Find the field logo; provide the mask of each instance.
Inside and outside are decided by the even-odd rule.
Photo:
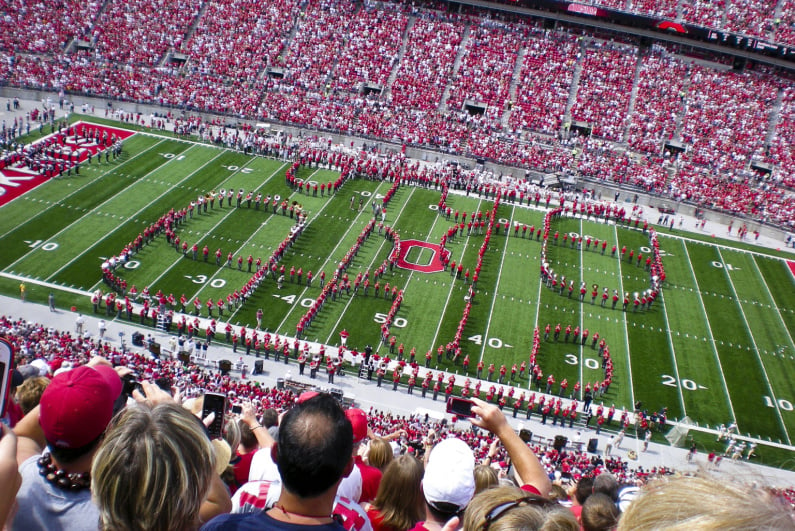
[[[401,268],[422,273],[435,273],[444,271],[444,267],[442,261],[442,253],[445,252],[440,245],[428,242],[416,240],[406,240],[400,242],[396,265]],[[432,254],[428,259],[428,253],[425,249],[430,250]]]
[[[86,133],[105,134],[109,136],[115,134],[118,138],[125,139],[133,135],[132,131],[99,125],[77,122],[62,132],[49,135],[32,144],[29,148],[42,144],[47,145],[52,152],[49,158],[56,159],[60,161],[85,163],[90,153],[93,157],[102,152],[106,147],[97,142],[97,138],[90,138]],[[53,175],[46,174],[43,170],[29,167],[26,158],[11,154],[4,159],[0,159],[0,207],[7,203],[48,181]],[[76,139],[73,132],[79,132],[80,136]],[[76,152],[78,161],[73,161]]]

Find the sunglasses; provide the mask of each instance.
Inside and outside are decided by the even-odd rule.
[[[506,513],[515,508],[524,505],[535,506],[544,508],[559,505],[556,501],[551,500],[538,496],[527,496],[513,501],[505,502],[494,507],[488,512],[483,526],[481,531],[487,531],[490,525],[500,518]]]

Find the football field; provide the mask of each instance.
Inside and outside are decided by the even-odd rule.
[[[368,343],[385,355],[391,349],[381,342],[381,327],[389,318],[391,335],[424,366],[426,351],[432,351],[432,367],[463,374],[462,360],[437,359],[437,349],[453,341],[460,327],[461,356],[469,355],[471,377],[479,360],[498,367],[528,362],[537,326],[542,340],[535,360],[544,373],[539,383],[543,392],[549,374],[556,380],[551,392],[560,394],[560,381],[568,380],[568,397],[577,382],[594,384],[606,378],[595,333],[606,342],[613,364],[613,380],[607,392],[594,402],[630,409],[638,402],[651,412],[667,407],[668,419],[688,417],[703,427],[736,422],[741,434],[791,446],[795,427],[795,282],[785,254],[724,239],[703,239],[685,232],[660,229],[659,240],[666,276],[661,295],[648,310],[612,304],[612,293],[643,293],[651,283],[644,259],[651,254],[649,238],[640,228],[571,215],[552,220],[550,231],[561,233],[559,244],[548,243],[547,260],[556,274],[574,282],[573,294],[546,286],[539,275],[542,240],[520,229],[542,226],[547,209],[542,205],[501,202],[494,220],[511,228],[494,232],[484,248],[484,233],[464,229],[445,244],[451,260],[474,272],[482,248],[482,269],[470,300],[468,279],[436,268],[440,240],[456,221],[439,213],[440,190],[361,179],[348,180],[336,194],[314,194],[290,188],[284,179],[290,163],[164,136],[137,133],[126,139],[121,157],[82,165],[80,174],[51,179],[0,207],[0,291],[18,297],[20,278],[26,282],[29,299],[44,302],[52,291],[59,307],[91,312],[90,293],[107,288],[99,268],[171,209],[183,209],[200,196],[223,189],[260,194],[301,209],[307,216],[305,227],[277,263],[304,272],[300,281],[287,273],[282,287],[268,274],[245,302],[218,315],[216,303],[250,282],[249,255],[265,262],[297,226],[297,218],[279,208],[236,200],[197,211],[174,231],[181,241],[199,248],[197,259],[159,234],[113,272],[130,286],[187,298],[191,314],[197,298],[204,318],[209,298],[217,320],[254,328],[258,309],[263,309],[262,329],[293,337],[301,319],[321,294],[320,272],[330,275],[345,260],[350,280],[368,271],[372,286],[328,299],[303,333],[306,339],[336,346],[343,328],[350,334],[348,346],[362,350]],[[373,215],[372,205],[395,187],[384,222],[401,239],[401,262],[378,279],[381,291],[374,290],[374,273],[393,252],[393,240],[376,227],[368,237],[362,234]],[[488,214],[494,207],[493,197],[451,192],[446,202],[455,212]],[[309,184],[334,182],[340,174],[328,168],[301,167],[296,177]],[[402,303],[393,315],[393,294],[385,295],[385,284],[403,291]],[[511,381],[516,387],[538,391],[526,374]],[[564,333],[567,325],[590,333],[587,340]],[[559,324],[563,331],[544,340],[544,327]],[[581,237],[598,245],[570,245]],[[588,286],[581,302],[579,284]],[[602,303],[605,288],[611,297]],[[656,222],[656,210],[647,216]]]

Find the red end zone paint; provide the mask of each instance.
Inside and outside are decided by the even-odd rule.
[[[58,134],[48,135],[32,145],[37,145],[59,139],[51,146],[68,153],[79,152],[78,159],[81,163],[88,159],[88,154],[96,155],[106,147],[101,140],[106,133],[108,138],[114,135],[123,140],[133,135],[132,131],[100,125],[79,122],[70,126],[71,135]],[[0,163],[0,207],[42,184],[52,178],[27,166],[24,159],[14,162],[11,156]],[[99,133],[100,142],[96,142],[93,138],[86,138],[86,134]],[[75,132],[79,133],[80,138],[76,141],[74,136]],[[65,160],[57,154],[54,158],[60,160]]]
[[[795,278],[795,261],[789,261],[789,260],[786,262],[788,267]]]
[[[444,269],[441,258],[444,251],[440,245],[428,242],[416,240],[406,240],[400,242],[400,249],[396,264],[400,268],[423,273],[431,273],[442,272]],[[406,261],[406,257],[412,247],[420,247],[432,250],[434,254],[429,262],[423,265]]]

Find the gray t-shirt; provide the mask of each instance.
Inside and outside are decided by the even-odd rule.
[[[49,482],[40,474],[37,462],[40,456],[33,456],[25,461],[20,467],[22,483],[17,496],[18,508],[11,526],[11,531],[58,531],[62,530],[79,531],[97,531],[99,527],[99,510],[92,500],[90,489],[85,489],[74,492],[62,490]]]

